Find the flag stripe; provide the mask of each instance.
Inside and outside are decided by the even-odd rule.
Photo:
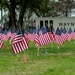
[[[2,34],[0,34],[0,50],[2,48],[3,44]]]
[[[27,43],[25,37],[21,37],[21,35],[16,35],[13,42],[13,45],[12,45],[14,53],[16,54],[29,48]]]
[[[28,49],[29,48],[27,43],[25,37],[23,37],[23,41],[26,49]]]

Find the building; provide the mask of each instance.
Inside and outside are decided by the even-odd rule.
[[[71,26],[72,30],[75,28],[75,17],[39,17],[37,18],[36,19],[36,28],[39,29],[43,27],[45,27],[45,25],[48,25],[49,28],[52,24],[53,26],[53,27],[56,31],[57,27],[61,28],[62,26],[62,28],[66,27],[64,28],[69,29]]]

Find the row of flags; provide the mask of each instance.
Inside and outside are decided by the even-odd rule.
[[[67,40],[70,41],[71,39],[75,39],[75,29],[73,32],[71,28],[68,30],[64,27],[63,29],[61,28],[59,29],[58,27],[56,31],[54,31],[54,29],[52,34],[49,32],[48,32],[46,28],[38,29],[40,30],[34,29],[35,30],[31,29],[26,35],[26,33],[24,29],[22,30],[23,34],[20,34],[20,30],[19,29],[15,32],[11,32],[9,29],[9,31],[5,30],[3,34],[0,30],[0,49],[1,49],[3,45],[3,41],[6,40],[4,41],[10,40],[10,44],[12,45],[12,49],[15,54],[16,54],[29,48],[29,41],[35,42],[36,47],[48,45],[46,44],[50,44],[54,42],[58,44],[62,44],[61,45]]]

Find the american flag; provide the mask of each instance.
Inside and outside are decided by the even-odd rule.
[[[24,34],[24,36],[26,40],[26,41],[28,44],[30,40],[29,39],[27,34]]]
[[[39,36],[40,34],[39,38],[40,44],[42,47],[44,44],[43,36],[42,31],[39,31]]]
[[[22,32],[23,38],[24,48],[25,50],[29,48],[28,44],[30,40],[29,39],[23,27]]]
[[[23,48],[22,45],[22,39],[21,35],[16,35],[13,42],[12,47],[14,53],[16,54],[20,52],[20,50],[21,52]]]
[[[28,33],[28,36],[29,40],[33,42],[35,38],[35,34]]]
[[[25,39],[25,37],[23,37],[20,35],[16,35],[13,42],[12,47],[14,53],[16,54],[20,52],[29,48],[27,43]]]
[[[73,37],[71,38],[75,40],[75,28],[73,32],[72,31],[72,35]]]
[[[6,34],[2,34],[2,39],[6,41],[8,40],[8,35]]]
[[[68,39],[68,33],[66,31],[65,35],[63,32],[61,35],[63,39],[63,43],[64,42]]]
[[[61,35],[61,30],[58,28],[57,27],[55,38],[55,42],[62,45],[64,42],[64,40],[62,36]]]
[[[8,38],[7,31],[8,30],[4,30],[4,33],[2,35],[2,39],[6,41],[7,41],[9,37]]]
[[[28,43],[29,42],[27,42],[25,37],[23,37],[23,44],[24,50],[28,49],[29,48]]]
[[[12,35],[11,31],[9,30],[7,33],[8,37],[11,37]]]
[[[52,38],[49,32],[46,32],[44,35],[45,45],[50,44],[52,42]]]
[[[52,42],[51,38],[49,37],[51,37],[49,31],[48,33],[45,27],[44,29],[39,32],[40,36],[39,39],[41,46],[46,45]],[[42,33],[41,34],[41,32],[42,32]]]
[[[56,42],[57,43],[62,45],[64,43],[63,38],[62,36],[58,35],[55,36]]]
[[[3,40],[1,35],[2,35],[0,32],[0,50],[2,48],[3,44]]]
[[[68,39],[66,40],[70,41],[73,37],[72,34],[73,36],[72,31],[72,30],[73,29],[69,28],[68,35]]]
[[[52,34],[50,33],[49,32],[50,36],[51,42],[55,42],[55,33],[54,30]]]
[[[16,33],[13,33],[10,38],[10,44],[11,44],[16,35]]]
[[[63,38],[64,43],[68,38],[68,33],[65,27],[64,28],[62,31],[61,37],[62,35]]]
[[[40,45],[39,36],[36,31],[34,42],[35,41],[36,44],[34,44],[38,47]]]

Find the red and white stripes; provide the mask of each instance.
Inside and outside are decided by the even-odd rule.
[[[2,48],[3,44],[3,40],[1,35],[3,34],[0,34],[0,50]]]
[[[21,37],[21,35],[16,35],[14,39],[14,41],[12,45],[13,51],[15,54],[16,54],[24,50],[28,49],[28,45],[25,39],[25,37]]]

